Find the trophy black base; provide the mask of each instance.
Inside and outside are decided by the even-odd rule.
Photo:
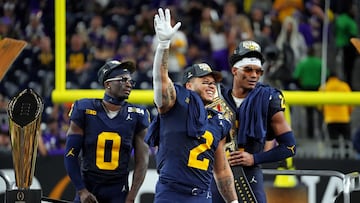
[[[42,194],[42,190],[38,189],[17,189],[13,190],[6,190],[5,197],[5,203],[41,203]]]

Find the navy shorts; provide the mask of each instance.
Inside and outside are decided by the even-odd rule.
[[[156,185],[156,189],[154,203],[170,203],[168,202],[175,203],[211,203],[212,201],[211,193],[210,189],[206,189],[206,190],[194,187],[194,188],[186,186],[181,184],[175,183],[171,183],[159,180]]]

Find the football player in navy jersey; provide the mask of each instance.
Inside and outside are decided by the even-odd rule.
[[[239,165],[243,166],[244,172],[253,191],[258,203],[266,203],[266,197],[263,184],[263,175],[259,164],[280,161],[295,155],[296,151],[296,142],[291,128],[287,122],[284,115],[285,105],[283,94],[279,90],[264,84],[258,82],[264,71],[262,68],[263,58],[260,47],[255,41],[242,41],[230,57],[230,63],[233,76],[233,87],[228,89],[222,87],[221,94],[226,103],[235,114],[233,121],[233,135],[229,134],[228,140],[235,143],[237,149],[229,153],[229,162],[231,166]],[[218,192],[215,182],[212,183],[213,203],[220,203],[224,201]],[[276,146],[267,151],[263,149],[267,140],[276,140]]]
[[[134,84],[131,75],[135,69],[134,63],[127,61],[121,62],[114,60],[105,63],[98,71],[98,77],[99,83],[103,85],[105,89],[105,93],[103,99],[82,99],[75,102],[70,112],[70,126],[67,133],[66,150],[64,156],[65,167],[70,178],[76,189],[76,196],[74,202],[89,203],[93,202],[108,203],[120,203],[124,202],[128,203],[133,202],[144,180],[148,164],[149,149],[144,139],[150,121],[149,117],[149,113],[146,108],[126,102]],[[135,162],[133,180],[130,189],[128,184],[129,164],[133,149]],[[79,154],[81,162],[78,162]]]
[[[237,203],[233,175],[226,157],[224,148],[225,136],[230,129],[231,123],[223,117],[221,113],[211,109],[206,109],[205,105],[212,102],[216,94],[216,83],[222,80],[221,72],[212,71],[209,65],[205,63],[195,64],[185,70],[183,81],[183,85],[174,84],[168,76],[168,58],[170,42],[173,35],[180,27],[180,22],[172,27],[169,9],[164,10],[160,8],[155,16],[154,23],[156,34],[159,40],[154,59],[153,70],[154,100],[159,113],[150,126],[146,139],[147,143],[151,146],[157,146],[156,159],[157,168],[159,173],[159,179],[156,185],[155,203],[211,203],[210,185],[213,175],[221,193],[227,202]]]

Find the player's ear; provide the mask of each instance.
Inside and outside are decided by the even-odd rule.
[[[185,86],[187,89],[191,89],[192,85],[192,83],[191,82],[187,82],[186,81]]]
[[[238,68],[234,67],[232,67],[231,70],[232,74],[235,75],[237,74]]]

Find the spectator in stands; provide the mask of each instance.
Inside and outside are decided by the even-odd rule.
[[[353,107],[349,105],[324,105],[320,108],[323,114],[324,120],[326,124],[330,140],[332,143],[332,148],[335,149],[339,148],[339,138],[342,136],[346,144],[349,144],[351,140],[351,115],[353,111]],[[349,84],[339,79],[339,78],[335,72],[331,72],[328,78],[326,83],[319,88],[319,91],[330,92],[351,92],[351,88],[350,88]]]
[[[50,117],[46,122],[46,127],[44,131],[43,129],[42,135],[42,139],[46,149],[47,153],[47,155],[63,155],[65,147],[65,138],[66,140],[65,134],[59,127],[58,121],[55,119]]]
[[[242,37],[235,32],[239,30],[240,29],[236,29],[239,16],[239,14],[237,4],[235,1],[228,1],[223,5],[222,10],[222,14],[220,18],[224,25],[224,30],[226,34],[228,47],[230,53],[236,48],[239,39],[236,37]]]
[[[119,47],[119,34],[116,26],[114,25],[107,25],[104,29],[104,33],[100,43],[95,47],[94,55],[94,59],[99,61],[103,64],[107,59],[112,58],[115,56],[116,52]]]
[[[32,60],[32,65],[37,68],[35,69],[42,70],[52,70],[53,73],[54,71],[55,67],[55,58],[54,51],[52,47],[52,40],[47,36],[43,36],[45,37],[40,38],[40,41],[39,46],[34,49]]]
[[[249,16],[251,24],[252,29],[254,34],[254,40],[258,42],[263,49],[264,49],[271,44],[273,44],[273,41],[271,37],[271,24],[269,15],[264,12],[264,8],[256,7],[258,6],[253,6],[251,10],[251,12]]]
[[[210,7],[207,7],[202,10],[201,15],[201,19],[197,27],[198,34],[196,39],[198,44],[200,44],[202,49],[209,55],[211,56],[211,60],[206,60],[208,64],[212,65],[216,71],[222,71],[222,74],[224,74],[224,78],[227,78],[226,74],[230,75],[229,63],[227,59],[228,55],[228,50],[227,39],[225,31],[223,22],[219,18],[219,16],[216,10]]]
[[[93,15],[90,21],[89,27],[87,28],[87,32],[88,44],[87,44],[90,49],[99,45],[100,45],[101,41],[102,38],[104,33],[103,20],[102,16],[98,15]]]
[[[88,70],[90,67],[90,54],[87,48],[83,39],[78,33],[72,35],[70,41],[70,45],[67,51],[66,58],[66,68],[67,88],[71,89],[72,88],[87,88],[88,86],[89,75]]]
[[[140,53],[140,47],[136,47],[135,44],[135,43],[131,38],[130,36],[122,36],[121,38],[121,42],[118,49],[115,54],[114,59],[119,60],[123,60],[123,59],[136,61],[137,58],[141,58]],[[142,43],[142,45],[146,46],[147,43],[146,42],[144,38]],[[148,53],[148,50],[147,51]]]
[[[305,11],[302,15],[307,15],[307,19],[308,23],[311,27],[311,31],[313,40],[313,46],[315,50],[317,56],[321,56],[321,52],[323,37],[323,31],[324,21],[327,16],[329,22],[328,29],[327,31],[329,40],[328,39],[329,46],[333,44],[333,34],[334,36],[333,30],[334,14],[332,10],[330,8],[328,11],[324,11],[324,6],[325,2],[320,0],[310,0],[305,2]]]
[[[12,2],[8,1],[3,4],[3,15],[0,19],[0,39],[6,37],[14,38],[17,39],[22,37],[21,26],[20,28],[20,23],[17,18],[16,12],[15,10],[16,6],[15,2]]]
[[[345,80],[352,88],[352,84],[354,65],[355,58],[358,54],[354,46],[350,42],[350,37],[357,37],[359,34],[359,26],[355,19],[355,5],[350,5],[342,12],[336,16],[335,21],[335,42],[338,49],[338,57],[341,62],[340,64],[342,68]]]
[[[280,51],[280,55],[279,59],[283,64],[279,70],[280,71],[276,77],[282,81],[283,81],[283,89],[290,89],[290,85],[292,81],[291,75],[292,75],[296,65],[298,64],[300,60],[306,56],[307,49],[304,37],[298,30],[298,22],[292,17],[287,17],[282,24],[281,31],[276,40],[276,45]]]
[[[274,0],[273,3],[272,8],[273,8],[272,12],[276,15],[278,19],[281,23],[285,21],[286,18],[290,16],[294,16],[297,12],[302,12],[304,8],[304,4],[303,0]]]
[[[54,49],[53,49],[50,37],[46,36],[42,36],[40,40],[39,46],[33,49],[34,50],[31,57],[32,77],[33,80],[41,85],[42,89],[41,95],[42,95],[46,97],[50,97],[52,89],[53,89],[55,80],[55,56]]]
[[[263,12],[267,14],[269,14],[271,12],[272,8],[273,0],[253,0],[250,7],[251,8],[250,13],[251,13],[254,8],[260,9]]]
[[[304,37],[298,30],[299,26],[298,20],[293,17],[286,17],[282,25],[280,34],[279,35],[276,40],[276,44],[280,50],[284,50],[286,45],[291,47],[294,57],[293,55],[294,65],[295,65],[303,58],[307,55],[307,48]]]
[[[199,63],[205,61],[206,61],[206,57],[203,51],[197,44],[193,43],[191,44],[190,44],[188,49],[187,56],[187,66],[191,66],[191,64]]]
[[[25,39],[29,41],[35,40],[38,38],[46,35],[44,26],[41,20],[42,15],[42,11],[36,9],[32,11],[31,12],[29,16],[30,21],[29,22],[26,26],[25,29]]]
[[[213,9],[212,8],[208,6],[201,10],[201,17],[199,21],[195,21],[193,27],[194,25],[193,31],[194,29],[195,33],[193,33],[194,37],[197,42],[197,44],[201,46],[204,49],[210,49],[209,34],[213,31],[214,27],[214,22],[218,21],[219,19],[218,13]]]
[[[11,147],[10,136],[9,131],[7,126],[2,126],[0,129],[0,153],[7,153],[5,154],[9,153],[10,155],[11,151]]]
[[[229,53],[231,53],[236,47],[239,43],[240,41],[247,40],[254,40],[254,33],[252,28],[250,19],[247,15],[238,13],[238,9],[235,1],[228,1],[224,6],[224,12],[222,16],[222,19],[225,27],[224,28],[226,34],[228,47],[229,49]]]
[[[292,76],[298,85],[301,90],[308,91],[317,91],[321,83],[322,65],[321,58],[315,56],[315,52],[313,48],[308,49],[308,56],[304,58],[297,64]],[[321,119],[318,119],[318,124],[317,128],[314,127],[315,117],[319,118],[320,115],[314,106],[306,106],[306,118],[307,126],[306,124],[307,134],[307,138],[314,138],[315,134],[314,130],[319,128]]]
[[[279,69],[282,64],[281,63],[278,59],[280,52],[276,45],[272,44],[273,45],[268,45],[264,50],[264,55],[265,61],[263,65],[264,73],[263,77],[258,80],[263,83],[268,84],[276,88],[280,89],[284,86],[282,86],[282,81],[277,80],[275,75],[274,77],[274,75]]]
[[[154,34],[153,29],[153,9],[151,9],[149,5],[144,5],[146,4],[142,5],[138,14],[136,15],[135,20],[135,26],[134,31],[136,31],[137,35],[146,36],[151,36]]]
[[[227,60],[228,56],[228,49],[226,36],[223,23],[221,21],[218,21],[214,22],[213,30],[211,32],[210,30],[209,39],[211,47],[211,57],[214,61],[214,68],[216,71],[220,71],[226,79],[230,78],[229,80],[231,80],[231,74],[230,72],[229,61]],[[230,83],[230,81],[226,80],[222,82],[225,82]]]
[[[72,104],[74,103],[70,102],[67,102],[69,103],[55,104],[54,104],[50,107],[49,108],[47,116],[47,119],[54,119],[58,121],[58,124],[60,131],[59,133],[62,134],[66,133],[69,127],[70,123],[69,113],[71,109]]]
[[[12,38],[16,36],[14,36],[12,35],[11,30],[12,29],[10,19],[7,17],[1,17],[0,20],[0,39],[2,39],[8,37]]]

